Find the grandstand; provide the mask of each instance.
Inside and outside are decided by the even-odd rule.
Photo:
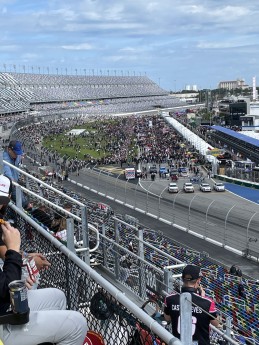
[[[243,157],[255,162],[257,166],[259,163],[259,153],[258,148],[259,142],[258,138],[253,137],[249,136],[242,132],[237,132],[233,130],[220,126],[213,125],[210,132],[211,138],[219,142],[220,140],[221,144],[226,144],[230,149],[232,148],[236,151],[243,155]]]
[[[143,76],[77,76],[50,75],[36,74],[12,73],[2,72],[0,75],[0,112],[21,112],[29,109],[37,104],[52,103],[75,102],[89,102],[87,103],[80,103],[80,106],[84,105],[88,107],[97,100],[119,100],[120,103],[128,103],[132,101],[144,102],[152,100],[153,107],[163,106],[165,102],[167,106],[175,104],[176,99],[168,96],[168,92],[161,88],[147,77]],[[144,110],[142,106],[137,110]],[[104,105],[108,103],[100,103]]]

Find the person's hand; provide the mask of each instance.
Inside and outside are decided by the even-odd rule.
[[[42,270],[48,269],[51,265],[51,264],[46,258],[43,254],[39,253],[30,253],[29,256],[33,257],[34,260],[37,268],[39,271]]]
[[[33,286],[35,282],[35,278],[30,278],[30,276],[27,276],[25,280],[25,285],[29,290],[32,289]]]
[[[199,292],[200,296],[205,297],[205,291],[201,285],[200,284],[198,290],[199,288]]]
[[[4,223],[6,224],[1,224],[2,230],[2,239],[5,244],[7,248],[7,250],[13,250],[18,252],[19,253],[20,252],[21,238],[19,230],[10,225],[10,223],[6,222]]]

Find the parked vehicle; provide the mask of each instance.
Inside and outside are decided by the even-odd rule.
[[[140,177],[142,177],[142,171],[139,169],[137,169],[135,175],[137,178]]]
[[[181,177],[189,177],[189,175],[187,171],[181,171],[180,174]]]
[[[178,179],[178,174],[171,174],[171,180],[173,181],[177,181]]]
[[[167,177],[168,179],[169,175],[168,170],[166,167],[160,167],[159,170],[159,175],[162,177]]]
[[[130,179],[135,179],[135,168],[125,168],[124,174],[125,172],[125,177],[128,181]]]
[[[218,182],[214,184],[213,189],[216,191],[220,192],[224,192],[225,190],[225,185],[223,183],[219,182]]]
[[[154,173],[157,174],[157,169],[156,165],[152,165],[154,166],[150,166],[149,171],[150,174]]]
[[[183,177],[189,177],[188,171],[186,167],[179,167],[178,171],[180,176]]]
[[[187,193],[187,192],[194,193],[194,188],[193,184],[189,182],[185,182],[183,185],[183,191]]]
[[[161,167],[160,166],[159,171],[161,174],[165,174],[169,172],[168,171],[166,167]]]
[[[207,183],[201,183],[200,186],[200,190],[203,192],[211,192],[211,188],[209,184]]]
[[[168,192],[171,193],[178,193],[179,191],[178,185],[175,183],[171,182],[170,184],[169,182],[168,188]]]
[[[173,168],[171,169],[170,169],[169,173],[172,181],[177,181],[178,179],[178,170]]]

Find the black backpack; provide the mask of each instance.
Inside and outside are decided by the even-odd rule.
[[[235,265],[232,265],[229,272],[231,275],[236,275],[237,271],[237,269]]]
[[[114,311],[114,310],[111,299],[106,296],[105,292],[101,291],[96,292],[91,299],[90,304],[90,311],[96,319],[101,320],[105,320],[109,318],[113,315]]]

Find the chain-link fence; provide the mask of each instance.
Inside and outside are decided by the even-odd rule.
[[[106,344],[115,344],[119,345],[134,344],[134,338],[137,331],[141,330],[142,343],[151,344],[153,340],[158,344],[182,344],[175,338],[163,327],[129,300],[125,295],[94,271],[80,259],[42,228],[38,226],[25,214],[12,204],[8,209],[6,216],[15,220],[16,224],[22,235],[22,249],[29,252],[39,252],[44,254],[51,264],[51,268],[45,271],[41,272],[39,288],[50,287],[54,287],[62,290],[66,294],[68,306],[68,309],[80,311],[86,317],[89,329],[93,330],[101,334],[104,339]]]

